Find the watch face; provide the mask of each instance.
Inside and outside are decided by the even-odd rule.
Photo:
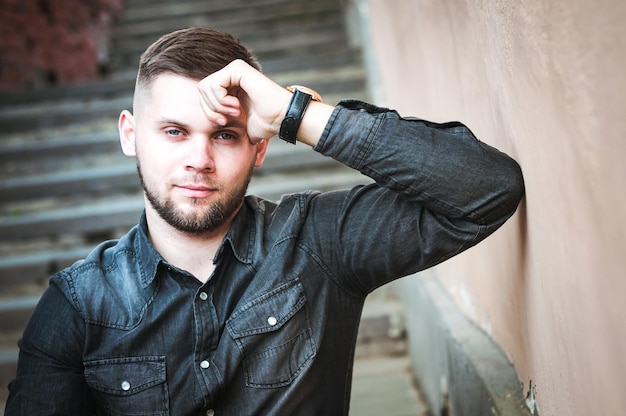
[[[296,90],[311,96],[312,100],[321,102],[323,100],[322,99],[321,95],[314,90],[310,88],[298,85],[292,85],[285,88],[294,94]]]

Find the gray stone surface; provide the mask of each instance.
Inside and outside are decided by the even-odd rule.
[[[428,409],[413,381],[410,359],[408,355],[394,357],[390,356],[374,356],[358,359],[355,362],[350,416],[428,416]]]
[[[406,305],[407,330],[414,373],[426,401],[435,414],[454,416],[483,416],[487,415],[516,416],[531,416],[524,404],[522,389],[514,368],[498,345],[483,331],[467,318],[441,285],[431,270],[399,281],[395,289]]]

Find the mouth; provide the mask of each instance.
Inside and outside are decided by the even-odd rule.
[[[203,185],[186,184],[184,185],[177,185],[176,189],[180,190],[183,195],[188,198],[195,198],[193,199],[205,198],[218,191],[217,189]]]

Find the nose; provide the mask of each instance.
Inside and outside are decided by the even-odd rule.
[[[201,172],[213,171],[215,166],[214,161],[214,150],[211,141],[205,137],[195,137],[188,141],[189,145],[187,151],[186,160],[186,169]]]

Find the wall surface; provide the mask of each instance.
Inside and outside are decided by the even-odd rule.
[[[540,415],[619,415],[626,409],[623,376],[626,372],[626,271],[626,163],[626,27],[626,2],[619,0],[571,0],[567,2],[535,0],[368,0],[369,27],[378,73],[378,103],[398,109],[403,115],[413,115],[436,121],[461,120],[480,138],[517,158],[524,171],[527,195],[515,216],[487,241],[434,270],[461,309],[500,345],[514,365],[526,393],[532,389]]]
[[[107,63],[108,55],[107,43],[109,28],[121,11],[123,0],[3,0],[0,3],[0,90],[18,90],[52,85],[73,83],[97,79]]]

